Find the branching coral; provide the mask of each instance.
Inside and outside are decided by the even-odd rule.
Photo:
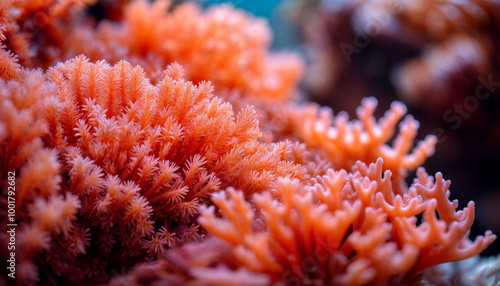
[[[240,265],[251,271],[268,274],[273,281],[289,284],[315,285],[319,284],[342,285],[356,285],[375,284],[379,285],[416,283],[416,274],[426,267],[448,261],[463,259],[477,254],[496,238],[489,232],[472,242],[468,238],[467,232],[473,219],[474,206],[472,202],[463,211],[455,211],[458,202],[449,202],[449,182],[445,182],[440,173],[436,174],[436,182],[421,169],[415,182],[405,194],[394,194],[390,180],[391,172],[386,171],[382,177],[382,159],[369,166],[360,163],[356,164],[359,171],[350,174],[345,171],[329,171],[327,175],[316,178],[317,183],[308,189],[296,181],[285,179],[279,181],[274,190],[278,198],[273,198],[270,193],[254,195],[255,207],[245,201],[241,192],[230,190],[212,195],[212,199],[223,218],[217,218],[212,207],[202,209],[200,222],[207,231],[233,246],[232,253]],[[415,216],[423,212],[423,220],[419,225]]]
[[[332,163],[334,168],[350,170],[354,163],[359,160],[368,164],[375,161],[379,158],[384,158],[384,168],[391,171],[394,185],[395,192],[402,194],[404,187],[404,179],[409,171],[413,170],[422,165],[426,158],[434,154],[434,146],[437,142],[435,136],[429,136],[408,154],[412,148],[419,124],[412,116],[407,116],[400,124],[400,130],[393,142],[392,147],[387,144],[392,140],[396,126],[406,112],[406,107],[401,103],[395,102],[391,105],[391,109],[377,123],[373,115],[377,102],[375,98],[365,98],[357,111],[359,120],[349,121],[347,115],[343,112],[334,117],[330,109],[326,108],[319,109],[316,105],[309,106],[303,111],[298,111],[301,115],[296,128],[296,136],[312,149],[319,149]]]

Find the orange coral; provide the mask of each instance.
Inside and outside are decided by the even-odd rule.
[[[386,171],[382,179],[382,159],[375,164],[367,165],[360,163],[356,164],[359,171],[350,174],[343,170],[337,172],[330,170],[327,175],[316,178],[317,183],[308,189],[296,181],[285,179],[279,181],[274,190],[278,198],[274,198],[268,193],[254,195],[256,209],[243,198],[242,193],[232,189],[214,194],[211,199],[219,209],[222,219],[215,216],[214,207],[202,207],[200,223],[207,231],[232,245],[232,253],[240,266],[251,271],[268,274],[275,281],[287,284],[356,285],[375,284],[379,285],[416,283],[415,276],[422,269],[439,263],[467,258],[480,252],[496,238],[489,232],[472,242],[466,236],[473,218],[474,206],[471,202],[464,210],[456,212],[457,202],[449,202],[449,182],[445,182],[440,174],[436,174],[436,182],[421,169],[415,182],[407,193],[400,195],[393,192],[390,177],[392,172]],[[423,223],[418,224],[415,216],[423,212]]]
[[[61,190],[61,168],[56,150],[45,148],[41,136],[47,132],[47,126],[45,120],[44,98],[48,97],[55,89],[53,85],[45,81],[44,75],[39,71],[16,71],[20,74],[19,81],[0,81],[0,96],[1,100],[0,111],[0,168],[2,172],[2,190],[6,190],[1,201],[2,210],[7,210],[7,188],[3,188],[6,183],[7,170],[16,174],[15,201],[17,219],[24,221],[21,225],[18,235],[16,252],[18,259],[17,269],[18,281],[22,283],[32,283],[39,279],[37,267],[34,263],[41,251],[46,251],[50,249],[52,253],[65,252],[74,255],[85,250],[80,246],[77,251],[71,241],[81,239],[77,233],[80,229],[74,225],[75,215],[80,205],[79,198],[67,193],[64,197],[58,194],[65,192]],[[7,228],[7,212],[1,212],[2,228],[1,245],[5,245],[9,238],[5,236]],[[52,239],[58,239],[55,245],[51,243]]]
[[[64,48],[70,57],[83,53],[89,56],[92,60],[105,59],[113,63],[125,59],[134,64],[141,64],[153,79],[161,78],[164,65],[176,60],[185,68],[186,78],[196,83],[209,79],[217,89],[236,89],[242,93],[260,97],[273,98],[283,101],[287,100],[293,95],[296,82],[301,72],[302,63],[295,55],[269,53],[270,33],[266,23],[261,20],[252,18],[240,11],[224,5],[210,9],[203,13],[197,6],[187,3],[176,7],[173,12],[168,13],[168,1],[156,1],[152,4],[142,1],[135,1],[125,8],[123,22],[118,25],[102,22],[95,32],[92,28],[78,28],[67,40]]]
[[[48,63],[58,60],[58,49],[69,30],[73,28],[74,22],[70,20],[87,5],[96,1],[94,0],[60,0],[62,1],[51,0],[17,1],[19,0],[0,0],[0,30],[4,30],[0,36],[0,40],[6,42],[6,46],[18,57],[20,62],[25,66],[34,67],[47,67]],[[39,45],[45,46],[39,49]]]
[[[37,196],[54,199],[61,188],[78,196],[81,206],[77,222],[81,237],[71,238],[70,234],[76,231],[76,226],[56,226],[56,234],[63,233],[60,243],[72,238],[84,242],[76,254],[59,252],[58,248],[41,247],[57,276],[80,265],[79,275],[89,276],[102,274],[106,266],[104,261],[98,265],[89,259],[94,251],[99,251],[106,257],[112,256],[112,249],[122,248],[124,257],[141,256],[151,259],[162,257],[167,248],[187,242],[199,240],[198,226],[194,222],[198,207],[213,192],[229,186],[245,189],[250,194],[264,190],[279,177],[307,179],[306,168],[283,159],[292,147],[288,144],[263,144],[256,141],[260,134],[254,109],[249,106],[234,116],[231,105],[212,95],[212,86],[205,82],[195,85],[181,78],[182,70],[177,63],[168,67],[165,78],[156,85],[151,84],[140,67],[133,67],[124,60],[112,66],[104,62],[91,63],[84,57],[79,57],[58,65],[47,72],[47,79],[39,72],[25,71],[26,82],[9,81],[2,94],[5,98],[3,121],[5,143],[2,154],[7,155],[2,161],[6,170],[20,170],[17,200],[20,211],[29,210],[30,202]],[[31,227],[26,226],[27,233],[44,233],[53,229],[43,217],[39,222],[32,215]],[[64,217],[49,206],[38,208],[38,216]],[[27,109],[17,115],[11,101]],[[21,276],[26,281],[33,281],[36,277],[35,270],[31,275]],[[20,155],[15,156],[21,142],[29,143],[34,142],[19,150]],[[39,118],[34,124],[25,120],[35,116]],[[34,100],[38,109],[26,108]],[[44,146],[53,150],[34,152]],[[20,232],[21,240],[33,243]],[[122,233],[128,233],[129,237],[118,239]],[[26,112],[35,113],[30,117],[26,117]],[[33,203],[41,206],[42,202],[38,200]],[[86,236],[93,237],[89,243]],[[72,214],[70,220],[76,220]]]
[[[411,117],[405,118],[393,143],[389,147],[396,125],[407,110],[398,102],[377,124],[373,114],[377,102],[372,98],[365,99],[358,111],[359,120],[349,122],[343,113],[334,117],[329,111],[291,101],[302,66],[298,57],[268,52],[270,35],[265,23],[224,5],[204,12],[189,3],[167,12],[168,2],[133,2],[125,8],[123,21],[114,25],[104,22],[94,29],[88,26],[75,30],[84,21],[79,13],[83,1],[3,1],[0,16],[2,46],[0,52],[0,183],[2,187],[2,210],[7,209],[7,172],[15,172],[17,239],[17,283],[124,283],[132,285],[156,281],[171,285],[239,285],[252,278],[252,285],[287,284],[377,284],[418,283],[422,269],[447,261],[463,259],[480,252],[496,238],[489,232],[472,242],[467,237],[474,217],[474,203],[457,212],[457,201],[449,202],[449,185],[438,172],[434,180],[419,168],[415,182],[409,188],[403,183],[408,171],[417,169],[434,150],[435,137],[423,141],[409,154],[419,124]],[[50,16],[37,37],[25,32],[37,11]],[[1,211],[1,241],[6,243],[7,212]],[[130,273],[112,280],[113,271],[132,269]],[[48,70],[31,70],[27,67],[52,65]],[[61,55],[75,58],[60,63]],[[10,255],[1,249],[2,258]]]
[[[384,168],[392,172],[393,187],[396,193],[402,194],[405,188],[404,183],[408,171],[414,170],[424,162],[426,158],[434,154],[434,146],[437,142],[435,136],[427,136],[425,140],[418,143],[417,147],[409,154],[416,136],[419,123],[412,116],[408,116],[400,123],[399,132],[390,147],[387,143],[393,138],[395,127],[406,112],[406,107],[401,103],[395,102],[391,105],[391,109],[377,122],[373,116],[377,103],[376,98],[365,98],[357,111],[359,120],[349,121],[347,115],[343,112],[334,117],[330,109],[326,108],[319,109],[314,105],[308,106],[304,111],[296,111],[301,114],[299,123],[296,123],[296,136],[307,144],[309,148],[321,150],[332,163],[334,168],[350,170],[353,165],[359,160],[368,164],[376,161],[378,157],[384,159]]]
[[[7,80],[12,79],[18,78],[20,73],[19,74],[20,67],[18,63],[16,55],[12,54],[11,52],[7,51],[5,46],[1,45],[3,46],[0,46],[0,78]],[[0,41],[4,40],[5,39],[4,35],[0,32]]]

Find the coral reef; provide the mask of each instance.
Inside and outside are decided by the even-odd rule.
[[[407,105],[409,111],[420,123],[420,130],[426,134],[435,134],[438,138],[437,153],[426,163],[426,167],[434,172],[445,169],[447,178],[452,180],[457,198],[464,201],[474,196],[476,202],[497,204],[500,200],[498,180],[494,179],[500,171],[500,132],[500,42],[498,36],[500,29],[500,7],[498,2],[485,0],[443,1],[428,0],[416,1],[391,0],[315,1],[292,0],[287,2],[290,7],[290,17],[299,21],[309,58],[303,86],[307,91],[309,99],[330,107],[337,112],[343,110],[354,116],[360,100],[366,97],[376,97],[382,109],[388,109],[392,101],[400,100]],[[500,224],[489,220],[497,215],[492,205],[491,211],[478,211],[477,227],[472,230],[473,237],[490,228],[498,233]],[[497,240],[487,251],[487,255],[494,255],[500,251],[500,244]],[[475,188],[479,181],[482,187]]]
[[[168,1],[117,3],[109,17],[119,21],[92,23],[82,6],[89,1],[1,1],[0,38],[0,183],[2,190],[0,221],[0,257],[4,261],[12,254],[6,246],[10,238],[11,209],[15,212],[15,280],[7,275],[8,267],[2,268],[0,283],[19,285],[63,285],[72,284],[150,285],[157,282],[169,285],[354,285],[419,284],[431,266],[472,257],[485,249],[497,237],[489,231],[472,241],[467,237],[474,218],[474,203],[459,211],[457,200],[450,201],[450,184],[439,172],[432,178],[420,167],[434,152],[435,136],[429,136],[412,149],[419,124],[409,115],[395,128],[406,112],[404,105],[396,101],[386,115],[377,121],[374,115],[377,99],[365,98],[358,110],[358,120],[349,121],[345,113],[334,115],[331,109],[297,101],[297,82],[303,67],[298,56],[269,52],[270,33],[264,21],[224,5],[204,11],[192,4],[182,4],[169,11]],[[48,18],[35,31],[28,29],[42,15]],[[417,169],[417,177],[410,186],[405,183],[409,172]]]
[[[392,172],[386,171],[382,177],[382,158],[369,166],[359,161],[356,165],[357,171],[349,173],[344,170],[338,171],[329,170],[328,174],[314,179],[315,185],[305,186],[296,180],[280,179],[269,193],[255,194],[252,201],[246,201],[243,193],[232,188],[212,195],[214,206],[202,207],[199,222],[214,238],[208,239],[203,244],[189,245],[168,253],[166,259],[153,264],[140,265],[128,275],[112,280],[111,285],[144,285],[139,281],[173,285],[211,285],[215,276],[222,285],[236,285],[235,281],[246,282],[245,277],[256,277],[250,285],[416,285],[422,278],[421,270],[446,261],[464,259],[472,256],[492,242],[496,237],[489,232],[472,242],[468,238],[468,229],[473,219],[474,205],[471,201],[464,210],[456,211],[457,201],[448,201],[450,181],[444,181],[440,173],[436,174],[435,179],[419,169],[417,178],[404,195],[394,195],[390,178]],[[477,279],[491,280],[495,272],[484,274],[484,270],[477,269]],[[437,281],[440,276],[426,271],[425,275]],[[422,222],[418,223],[416,217],[422,213]],[[215,214],[216,206],[221,216]]]
[[[318,182],[309,189],[302,187],[296,180],[279,180],[272,192],[278,195],[274,199],[270,193],[256,194],[253,199],[257,210],[245,201],[241,193],[232,190],[212,195],[212,201],[220,210],[223,218],[219,219],[214,215],[214,207],[201,209],[200,223],[210,233],[233,245],[233,254],[239,265],[255,272],[268,273],[272,281],[280,281],[288,284],[321,285],[364,285],[368,284],[387,285],[406,285],[411,283],[417,273],[430,266],[450,260],[459,260],[472,256],[494,240],[492,233],[486,233],[485,237],[478,237],[472,244],[467,238],[467,233],[473,219],[474,204],[470,203],[463,211],[455,211],[458,202],[451,202],[447,199],[449,183],[443,180],[440,173],[436,174],[435,181],[419,168],[418,176],[411,188],[403,195],[395,195],[390,182],[391,172],[387,171],[382,179],[382,159],[369,166],[357,163],[358,171],[350,174],[343,170],[336,172],[330,169],[327,175],[317,178]],[[419,225],[415,217],[422,213],[423,220]]]

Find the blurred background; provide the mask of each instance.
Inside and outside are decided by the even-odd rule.
[[[500,1],[486,0],[308,0],[268,0],[264,1],[246,0],[221,1],[217,0],[191,0],[205,7],[216,4],[229,3],[256,16],[267,18],[274,33],[272,48],[276,50],[299,52],[308,64],[301,86],[305,99],[331,107],[335,113],[347,111],[352,119],[363,97],[374,96],[379,100],[378,117],[382,116],[392,101],[398,100],[407,104],[408,110],[421,124],[418,139],[422,139],[428,134],[435,134],[439,139],[435,154],[424,165],[429,173],[442,172],[445,178],[451,181],[451,198],[459,200],[461,210],[471,199],[476,202],[476,219],[471,232],[472,239],[490,229],[498,235],[500,231]],[[482,255],[500,254],[500,241],[496,240]],[[91,12],[96,15],[105,10],[97,6]],[[113,15],[102,15],[109,18]]]

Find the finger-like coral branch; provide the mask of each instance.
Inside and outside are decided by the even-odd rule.
[[[354,163],[359,160],[367,164],[374,162],[379,158],[383,158],[386,170],[390,170],[392,174],[393,187],[397,194],[404,194],[405,185],[404,180],[408,171],[413,170],[422,165],[426,158],[433,154],[436,141],[435,136],[429,136],[410,152],[415,137],[418,124],[411,116],[407,116],[400,124],[400,131],[392,145],[387,145],[392,137],[397,123],[407,111],[402,103],[396,102],[391,105],[391,109],[377,123],[373,116],[377,102],[375,98],[365,98],[357,111],[359,120],[349,122],[345,113],[340,113],[335,118],[327,108],[319,110],[314,106],[310,106],[306,111],[300,112],[304,115],[297,124],[300,131],[297,136],[312,148],[317,148],[326,153],[327,157],[331,160],[335,168],[350,170]]]
[[[403,194],[394,194],[389,171],[383,173],[382,158],[376,164],[366,165],[358,162],[355,173],[329,171],[325,176],[314,179],[315,186],[302,185],[297,181],[282,179],[276,184],[274,191],[254,195],[255,206],[245,201],[242,193],[229,189],[229,197],[221,193],[212,198],[222,218],[217,218],[214,207],[201,209],[200,223],[210,233],[232,245],[234,258],[249,270],[270,275],[274,281],[289,283],[296,280],[303,284],[319,281],[324,284],[333,283],[343,285],[361,285],[365,284],[394,285],[415,282],[415,278],[421,270],[435,264],[467,258],[480,252],[496,238],[490,232],[472,242],[467,237],[473,218],[474,208],[472,202],[464,210],[455,212],[456,204],[449,201],[449,184],[442,180],[441,174],[436,174],[436,184],[428,184],[432,181],[420,171],[419,178],[426,186],[417,182]],[[422,213],[423,222],[418,225],[415,216]],[[331,269],[333,261],[337,261],[335,270]]]

